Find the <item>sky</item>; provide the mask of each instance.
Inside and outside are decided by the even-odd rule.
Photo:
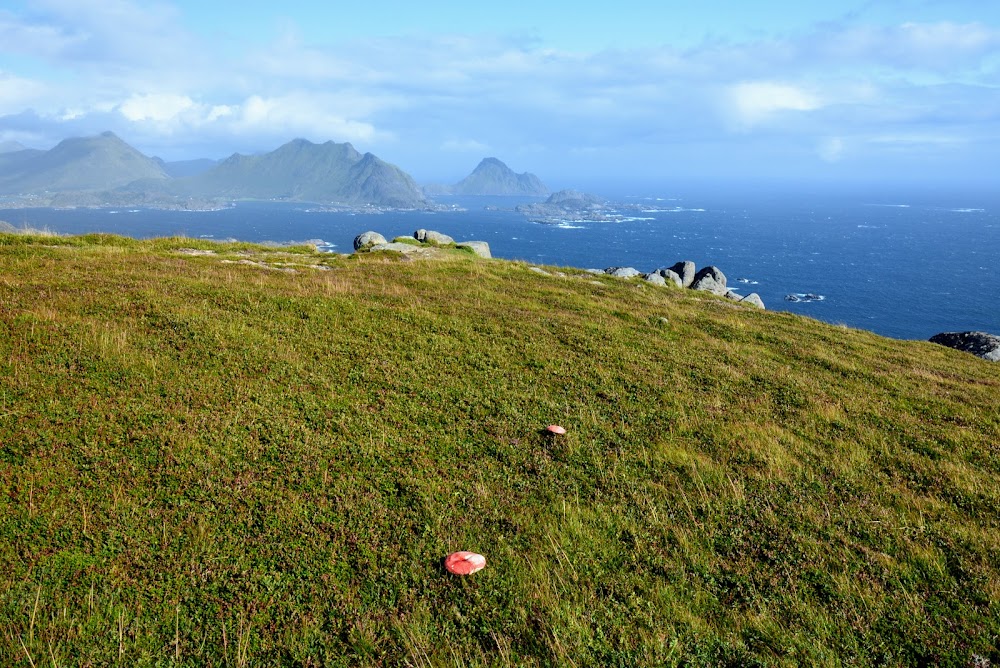
[[[775,0],[769,3],[740,0],[575,2],[510,0],[500,3],[329,0],[314,2],[168,0],[0,0],[0,139],[46,149],[65,138],[111,130],[148,155],[177,160],[269,151],[294,138],[350,143],[402,167],[422,183],[453,183],[469,173],[482,158],[495,155],[517,171],[532,171],[553,188],[599,184],[752,181],[756,180],[881,183],[942,181],[994,185],[1000,163],[1000,3],[990,0]]]

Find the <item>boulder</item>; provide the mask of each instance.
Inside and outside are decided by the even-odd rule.
[[[644,274],[643,278],[645,281],[655,285],[662,286],[666,286],[666,281],[663,276],[658,273],[652,273],[648,274]]]
[[[740,302],[742,303],[751,305],[761,309],[765,309],[765,306],[762,300],[757,293],[751,293],[741,299]]]
[[[605,269],[605,273],[609,275],[621,278],[629,278],[641,275],[641,272],[631,267],[610,267]]]
[[[410,243],[405,243],[393,242],[391,243],[384,243],[371,246],[367,249],[369,252],[384,251],[393,251],[405,254],[420,252],[423,250],[421,247]]]
[[[743,297],[738,293],[732,290],[727,290],[724,295],[728,299],[736,301],[741,301]]]
[[[683,282],[683,278],[674,271],[670,269],[664,269],[659,272],[666,282],[672,283],[678,287],[684,287]]]
[[[385,237],[378,233],[373,231],[367,231],[357,236],[354,240],[353,244],[355,251],[364,251],[369,250],[371,246],[388,243]]]
[[[932,342],[972,354],[989,361],[1000,361],[1000,336],[993,335],[985,332],[973,331],[965,332],[949,332],[937,334],[928,339]]]
[[[457,248],[470,248],[474,253],[480,257],[488,259],[492,257],[489,245],[486,241],[467,241],[465,242],[461,242],[456,245]]]
[[[455,244],[453,237],[431,230],[419,229],[413,234],[414,238],[423,243],[429,243],[441,245]]]
[[[695,280],[696,272],[696,267],[693,261],[680,261],[668,269],[674,272],[681,278],[682,286],[686,288],[691,287]]]
[[[694,281],[691,285],[691,289],[710,292],[722,296],[727,293],[726,281],[726,277],[717,267],[709,266],[697,272]]]

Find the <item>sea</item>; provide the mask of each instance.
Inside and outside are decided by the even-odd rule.
[[[282,202],[239,202],[224,210],[188,212],[138,209],[0,209],[0,218],[18,227],[44,228],[63,235],[102,232],[141,238],[179,235],[208,239],[282,243],[311,241],[324,251],[350,253],[354,236],[371,229],[390,239],[422,228],[440,231],[458,240],[487,240],[495,257],[553,266],[586,268],[633,267],[646,273],[685,260],[722,269],[731,288],[745,295],[755,291],[770,310],[781,310],[898,339],[926,339],[938,332],[977,330],[1000,334],[1000,195],[986,191],[970,192],[924,189],[786,190],[692,189],[681,191],[666,189],[617,192],[615,200],[631,205],[618,222],[588,222],[569,219],[551,223],[534,223],[513,210],[516,205],[540,199],[505,197],[437,198],[454,210],[440,212],[390,211],[379,213],[326,212],[307,204]]]

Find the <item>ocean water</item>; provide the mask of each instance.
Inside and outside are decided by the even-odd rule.
[[[532,223],[510,210],[518,203],[537,200],[513,198],[454,198],[446,200],[468,210],[442,213],[398,212],[363,214],[309,212],[306,205],[285,203],[244,203],[218,212],[179,212],[148,210],[29,209],[0,210],[0,218],[16,226],[45,227],[59,233],[105,232],[141,238],[174,235],[209,238],[283,242],[322,240],[326,250],[351,253],[353,237],[369,229],[389,237],[412,234],[417,228],[435,229],[460,240],[487,240],[494,256],[550,265],[592,268],[628,265],[647,272],[684,260],[716,265],[726,273],[730,286],[743,294],[757,291],[769,309],[788,311],[897,338],[923,340],[940,331],[979,330],[1000,332],[1000,197],[990,193],[878,192],[812,193],[690,191],[679,194],[626,193],[614,199],[639,205],[645,211],[628,213],[629,219],[615,223],[564,222],[556,225]],[[823,299],[787,302],[786,296],[809,294]],[[503,210],[484,210],[485,205],[497,205]]]

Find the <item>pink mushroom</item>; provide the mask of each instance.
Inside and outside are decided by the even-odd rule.
[[[483,555],[467,551],[460,551],[448,555],[445,560],[445,568],[451,573],[459,575],[468,575],[476,572],[484,568],[486,564],[486,560]]]

